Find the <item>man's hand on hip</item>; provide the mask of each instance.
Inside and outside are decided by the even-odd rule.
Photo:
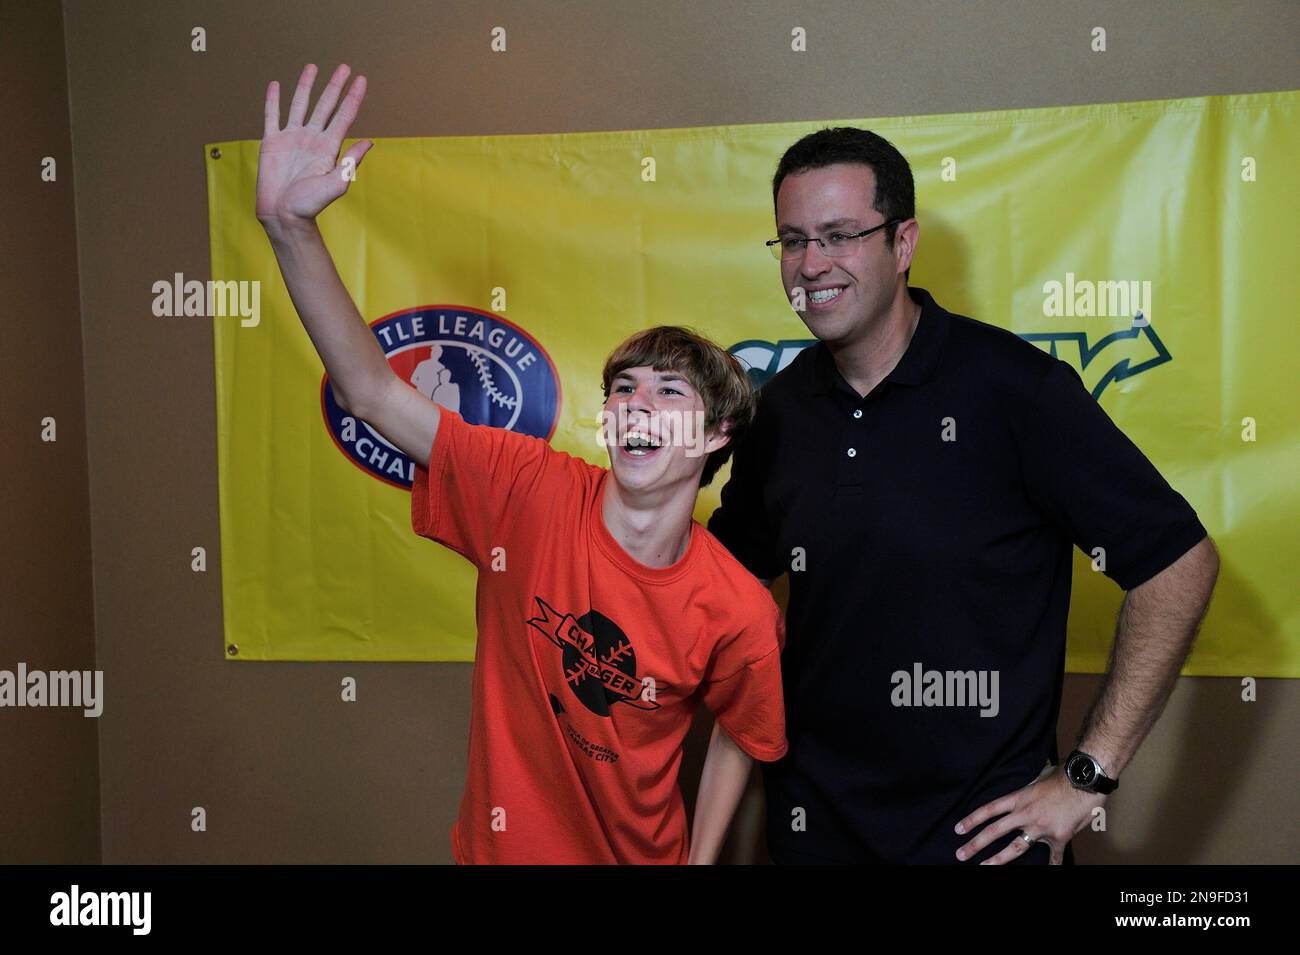
[[[1062,864],[1065,847],[1073,836],[1090,822],[1094,809],[1104,804],[1108,796],[1075,789],[1066,778],[1063,767],[1048,766],[1035,782],[980,807],[957,824],[955,831],[960,834],[970,833],[988,820],[1000,816],[957,851],[957,859],[969,859],[992,842],[1010,832],[1018,832],[1016,838],[1004,849],[981,864],[1003,865],[1023,855],[1034,842],[1045,842],[1050,847],[1052,865]]]

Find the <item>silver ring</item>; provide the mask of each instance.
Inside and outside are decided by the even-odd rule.
[[[1019,838],[1023,840],[1027,846],[1034,844],[1036,840],[1032,839],[1021,829]]]

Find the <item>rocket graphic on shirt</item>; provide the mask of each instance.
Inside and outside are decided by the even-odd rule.
[[[533,596],[541,614],[526,621],[559,649],[566,683],[573,695],[589,710],[597,715],[608,717],[610,705],[621,702],[643,710],[655,710],[661,706],[653,696],[667,690],[667,685],[648,677],[641,679],[636,676],[636,655],[632,642],[619,625],[593,608],[579,618],[570,613],[560,613],[539,596]],[[651,686],[654,692],[646,694]]]

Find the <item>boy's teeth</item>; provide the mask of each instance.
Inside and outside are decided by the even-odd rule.
[[[653,448],[658,447],[658,443],[647,433],[642,431],[630,431],[625,436],[624,446],[630,449],[637,448]]]
[[[629,453],[642,457],[659,447],[659,443],[646,432],[647,431],[628,431],[623,438],[623,447],[627,449]]]

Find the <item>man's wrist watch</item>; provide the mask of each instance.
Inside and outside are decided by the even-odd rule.
[[[1073,787],[1080,790],[1102,794],[1108,794],[1118,787],[1118,781],[1107,776],[1099,763],[1091,755],[1075,749],[1067,758],[1065,765],[1065,774]]]

